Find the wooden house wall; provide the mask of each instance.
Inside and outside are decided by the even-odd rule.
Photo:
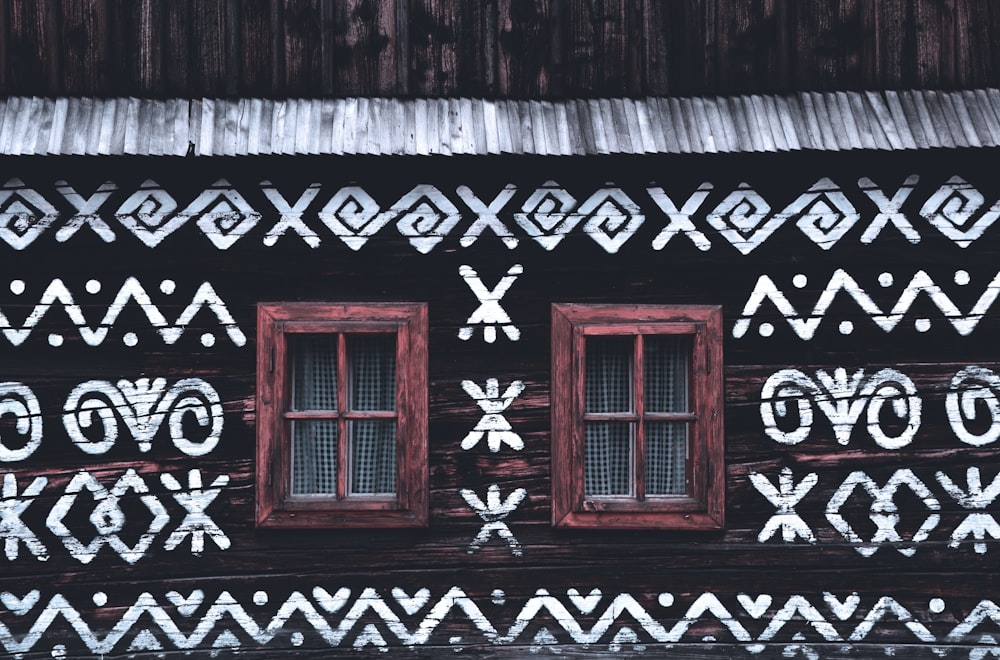
[[[527,98],[741,94],[796,90],[1000,87],[1000,61],[994,46],[1000,26],[1000,7],[982,0],[847,0],[820,2],[789,0],[724,0],[665,2],[654,0],[384,0],[177,0],[66,0],[60,1],[5,0],[0,6],[0,92],[16,95],[66,95],[182,97],[265,96],[457,96]]]
[[[507,157],[172,159],[6,159],[0,209],[4,281],[0,282],[0,469],[1,473],[0,646],[15,657],[122,657],[241,650],[246,657],[271,657],[280,649],[314,657],[397,648],[422,658],[458,653],[514,658],[553,647],[569,655],[683,652],[688,657],[982,656],[996,650],[1000,620],[996,563],[1000,362],[996,352],[998,272],[995,245],[1000,193],[982,150],[902,154],[547,158]],[[709,303],[724,306],[726,529],[720,532],[557,530],[550,526],[549,313],[552,302]],[[430,525],[420,530],[263,530],[253,527],[255,424],[255,304],[289,300],[429,302]],[[485,389],[489,379],[525,386],[502,413],[524,445],[461,444],[484,414],[464,381]],[[489,297],[504,311],[477,321],[475,311]],[[544,198],[559,200],[545,216]]]

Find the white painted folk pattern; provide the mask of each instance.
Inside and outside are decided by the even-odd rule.
[[[0,334],[15,347],[25,342],[52,307],[61,307],[78,331],[84,342],[91,347],[101,345],[125,308],[130,305],[138,307],[166,345],[174,345],[182,336],[196,315],[203,310],[213,315],[233,344],[238,347],[246,345],[246,336],[236,323],[224,302],[208,281],[201,284],[176,320],[170,324],[137,278],[130,277],[125,280],[103,317],[92,327],[84,314],[83,307],[60,279],[54,279],[47,285],[38,302],[20,326],[13,323],[4,312],[0,309]],[[16,298],[25,294],[26,282],[17,279],[10,282],[9,290]],[[159,285],[160,292],[169,297],[177,291],[174,280],[163,280]],[[97,280],[89,280],[85,287],[87,294],[94,295],[102,290],[104,284]],[[200,338],[202,346],[209,348],[215,344],[216,338],[213,333],[204,333]],[[136,332],[125,332],[123,340],[126,346],[135,346],[139,340]],[[58,334],[49,334],[48,341],[51,346],[56,347],[63,345],[64,337]]]
[[[760,275],[733,329],[733,337],[738,339],[746,336],[754,319],[768,303],[785,320],[796,335],[803,340],[811,340],[826,317],[828,311],[839,294],[849,298],[884,332],[889,333],[896,329],[907,315],[919,296],[925,295],[960,336],[970,335],[991,308],[1000,292],[1000,270],[985,286],[982,293],[967,313],[960,310],[939,285],[924,271],[917,271],[898,294],[896,301],[888,311],[878,305],[865,288],[843,269],[836,269],[811,310],[801,313],[769,275]],[[891,288],[898,278],[888,272],[882,272],[877,279],[881,288]],[[955,285],[963,287],[971,283],[968,271],[956,270],[953,279]],[[927,332],[933,324],[932,319],[920,317],[913,321],[916,332]],[[771,337],[775,331],[774,325],[768,321],[759,322],[758,331],[761,337]],[[852,320],[842,320],[837,329],[843,335],[851,335],[855,329]],[[800,290],[808,285],[807,275],[799,273],[792,278],[792,286]]]
[[[867,409],[866,428],[873,441],[884,449],[897,450],[909,445],[920,427],[923,404],[912,379],[897,370],[885,368],[865,378],[865,369],[859,368],[849,375],[847,369],[840,366],[831,372],[817,369],[815,379],[795,368],[781,369],[767,378],[761,392],[760,414],[766,435],[779,444],[796,445],[810,438],[815,424],[814,408],[818,408],[830,423],[838,444],[848,445],[863,412]],[[1000,438],[1000,376],[987,367],[970,365],[960,369],[951,380],[945,399],[945,413],[958,441],[979,448],[994,443]],[[888,405],[899,422],[905,422],[905,427],[895,435],[890,435],[882,428],[884,407]],[[969,426],[979,430],[970,432]]]
[[[510,250],[521,242],[511,229],[510,221],[545,250],[552,250],[577,228],[610,254],[616,253],[647,220],[638,203],[612,182],[579,200],[552,179],[528,192],[517,208],[517,186],[507,183],[491,198],[462,184],[453,193],[470,212],[464,213],[448,193],[435,185],[419,183],[393,203],[377,201],[357,184],[331,189],[315,182],[307,185],[301,194],[287,196],[266,179],[259,187],[273,209],[257,210],[227,179],[218,179],[184,207],[157,182],[148,178],[114,210],[104,208],[119,189],[113,181],[106,181],[87,197],[63,180],[54,182],[55,191],[76,210],[56,232],[56,240],[63,243],[87,227],[108,244],[119,236],[105,218],[112,218],[147,247],[154,248],[191,220],[217,249],[228,250],[276,210],[279,220],[264,233],[263,245],[274,246],[281,236],[296,235],[310,248],[320,247],[324,239],[310,221],[323,226],[355,251],[390,223],[419,253],[430,253],[469,214],[475,218],[458,239],[462,248],[474,245],[488,228]],[[868,223],[858,239],[868,245],[891,227],[913,245],[921,241],[921,234],[901,210],[920,180],[918,175],[909,175],[897,189],[884,188],[867,176],[857,179],[857,188],[871,204],[859,209],[846,195],[844,186],[824,176],[777,212],[749,183],[741,182],[712,206],[707,203],[716,186],[703,181],[679,206],[664,188],[653,185],[646,189],[654,207],[662,211],[667,221],[652,241],[653,250],[661,250],[675,237],[683,235],[703,252],[714,247],[706,232],[694,223],[695,213],[703,213],[706,225],[743,255],[758,249],[780,228],[793,222],[806,238],[828,251],[864,220]],[[983,194],[959,176],[953,176],[927,197],[918,213],[935,230],[964,249],[982,237],[1000,216],[1000,200],[987,209]],[[16,177],[0,186],[0,239],[16,250],[24,250],[60,219],[58,205]]]
[[[831,592],[814,595],[793,594],[781,600],[769,594],[720,594],[704,592],[683,603],[670,592],[659,593],[654,602],[643,603],[627,592],[606,593],[594,587],[585,596],[572,587],[561,597],[539,587],[510,620],[491,619],[483,612],[508,603],[506,594],[498,588],[491,593],[491,603],[482,607],[457,585],[435,599],[426,587],[409,592],[396,586],[387,592],[371,587],[355,590],[317,586],[276,599],[274,591],[257,590],[245,605],[225,589],[212,598],[200,587],[185,595],[175,590],[158,596],[145,591],[133,600],[113,601],[106,592],[96,591],[86,607],[58,593],[44,597],[40,589],[0,592],[0,600],[7,612],[0,617],[0,645],[13,657],[45,651],[44,635],[53,625],[75,632],[82,647],[92,654],[204,649],[250,650],[271,644],[304,646],[308,634],[311,646],[387,649],[391,646],[451,645],[456,651],[469,644],[513,645],[529,643],[532,653],[554,644],[606,645],[611,654],[624,650],[661,652],[676,644],[719,643],[741,647],[749,656],[813,654],[810,644],[867,643],[893,656],[897,648],[880,640],[882,630],[905,630],[910,637],[902,644],[929,644],[938,657],[949,657],[952,645],[977,640],[970,657],[982,657],[1000,649],[993,634],[1000,623],[1000,605],[984,597],[946,633],[934,634],[930,625],[950,621],[943,598],[931,597],[928,606],[918,602],[906,604],[888,595],[864,597],[854,591],[843,598]],[[465,620],[469,634],[436,641],[433,634],[445,620]],[[741,608],[753,620],[767,621],[766,627],[755,637],[742,622]],[[791,644],[774,641],[783,630],[795,628]],[[530,640],[521,639],[537,620],[545,621]],[[114,624],[98,630],[87,621],[108,621]],[[709,637],[699,632],[707,624],[720,632]],[[54,656],[66,655],[66,648],[61,643],[52,648]],[[360,623],[365,619],[379,621],[382,625]]]
[[[825,516],[832,527],[864,557],[872,557],[880,548],[892,548],[907,557],[914,556],[920,543],[927,541],[940,522],[942,508],[937,496],[910,468],[902,468],[895,471],[882,486],[863,471],[855,471],[848,475],[831,496],[825,508]],[[975,553],[984,554],[988,549],[985,538],[1000,540],[1000,526],[994,514],[986,511],[1000,496],[1000,474],[995,475],[990,484],[983,488],[980,467],[970,467],[966,470],[964,486],[944,472],[939,470],[934,476],[945,492],[967,513],[951,533],[948,548],[957,549],[971,537]],[[795,509],[819,482],[819,475],[811,472],[797,480],[792,469],[786,466],[779,473],[777,486],[765,473],[753,472],[748,475],[750,483],[777,509],[758,534],[758,542],[763,543],[774,537],[780,529],[784,543],[794,543],[799,538],[811,544],[817,543],[817,536]],[[924,504],[926,516],[910,538],[904,538],[896,528],[901,519],[895,499],[900,489],[906,487]],[[852,497],[865,497],[858,494],[858,487],[871,499],[868,516],[876,530],[870,539],[863,539],[840,512]]]
[[[474,399],[484,414],[474,428],[461,442],[461,449],[468,450],[474,448],[485,435],[490,452],[499,452],[502,444],[506,444],[514,450],[519,451],[524,448],[524,442],[501,413],[511,405],[516,397],[523,392],[525,385],[522,380],[514,380],[501,395],[497,378],[488,378],[484,390],[471,380],[463,380],[460,384],[466,393]]]
[[[498,328],[512,341],[520,340],[520,330],[512,323],[511,319],[499,302],[523,272],[523,267],[518,263],[509,268],[506,274],[492,290],[483,284],[476,270],[467,265],[460,266],[459,272],[480,303],[466,321],[467,325],[459,329],[458,337],[464,341],[471,339],[477,325],[482,325],[484,339],[488,344],[496,341]]]
[[[32,455],[41,444],[43,437],[43,420],[39,403],[33,391],[23,383],[13,382],[2,382],[0,386],[0,417],[11,414],[15,419],[15,428],[20,438],[13,442],[14,448],[8,445],[4,438],[0,436],[0,462],[14,462],[24,460]]]
[[[516,488],[502,500],[498,484],[491,484],[488,488],[485,502],[471,489],[460,489],[460,494],[466,502],[479,516],[484,522],[478,534],[470,543],[467,553],[472,554],[479,550],[495,534],[507,543],[513,556],[521,556],[523,552],[522,547],[504,520],[515,511],[528,494],[524,488]]]
[[[70,394],[65,404],[63,420],[68,435],[78,448],[89,454],[102,454],[111,449],[119,436],[118,419],[122,420],[141,452],[151,451],[153,441],[165,419],[173,445],[187,456],[202,456],[211,452],[218,444],[223,428],[223,411],[219,395],[210,384],[199,378],[183,378],[168,389],[166,378],[140,378],[135,381],[120,380],[115,384],[100,380],[91,380],[77,386]],[[189,414],[201,428],[208,428],[208,435],[199,441],[185,437],[184,420]],[[93,426],[95,414],[104,429],[100,440],[89,439],[82,429]]]
[[[788,445],[796,445],[806,440],[812,431],[814,420],[814,406],[824,414],[832,426],[837,442],[842,445],[849,444],[854,428],[866,409],[867,432],[876,444],[884,449],[897,450],[910,444],[921,424],[922,402],[912,381],[904,374],[894,369],[884,368],[865,378],[865,371],[862,367],[849,376],[846,368],[837,368],[831,374],[825,370],[817,370],[815,380],[796,368],[781,369],[768,378],[762,389],[760,411],[766,434],[777,443]],[[906,422],[905,428],[896,435],[890,435],[882,429],[882,411],[886,404],[890,405],[895,417]],[[797,425],[794,429],[783,429],[781,421],[791,418],[789,407],[792,403],[796,409]]]
[[[146,480],[131,467],[108,488],[86,470],[74,475],[46,516],[46,527],[63,545],[71,557],[84,564],[91,563],[106,545],[129,564],[134,564],[148,555],[158,534],[171,522],[171,515],[157,496],[151,493]],[[217,475],[208,489],[204,488],[200,469],[192,469],[187,474],[187,484],[183,485],[173,476],[167,473],[159,475],[159,479],[186,514],[164,542],[166,551],[176,550],[190,536],[191,554],[202,555],[206,536],[221,550],[229,549],[231,540],[206,511],[229,482],[228,475]],[[2,495],[0,502],[0,536],[4,541],[5,554],[8,561],[15,561],[19,555],[19,546],[23,544],[38,561],[46,561],[50,555],[43,541],[24,522],[21,517],[29,506],[42,494],[49,481],[44,477],[37,477],[19,493],[14,473],[4,473]],[[64,521],[74,506],[91,507],[88,519],[96,534],[89,541],[79,540]],[[130,546],[118,535],[125,530],[135,530],[138,523],[128,520],[121,503],[129,498],[145,506],[142,524],[145,528],[137,541]]]

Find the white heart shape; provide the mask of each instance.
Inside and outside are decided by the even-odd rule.
[[[422,588],[415,593],[412,597],[398,587],[394,587],[391,592],[393,596],[399,604],[408,615],[412,615],[416,613],[427,604],[430,598],[430,591],[426,588]]]
[[[602,593],[599,589],[595,588],[586,596],[581,596],[579,592],[574,588],[570,588],[567,592],[570,601],[579,609],[582,614],[587,615],[593,612],[599,603],[602,597]]]
[[[328,591],[321,587],[315,587],[312,592],[314,598],[320,606],[329,613],[334,613],[341,609],[346,603],[351,594],[350,589],[343,587],[338,590],[335,595],[331,595]]]
[[[763,593],[753,600],[746,594],[741,594],[737,595],[737,599],[750,616],[755,619],[761,618],[772,604],[772,596]]]
[[[204,601],[204,592],[200,589],[196,589],[187,597],[185,597],[177,591],[173,591],[167,592],[166,597],[176,608],[179,613],[185,617],[189,617],[193,615],[197,609]]]
[[[854,614],[861,601],[860,597],[857,593],[853,593],[846,598],[842,604],[831,592],[824,592],[824,599],[830,609],[840,621],[845,621],[851,618]]]
[[[4,592],[0,593],[0,602],[6,608],[17,616],[22,616],[26,614],[40,601],[40,590],[30,590],[23,598],[19,598],[10,592]]]

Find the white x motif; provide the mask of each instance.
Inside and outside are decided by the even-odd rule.
[[[810,543],[816,543],[816,538],[811,529],[795,511],[795,507],[818,482],[818,474],[808,473],[799,483],[795,485],[791,468],[785,466],[779,475],[777,489],[765,475],[754,472],[749,475],[749,479],[761,494],[776,507],[777,511],[767,522],[758,535],[758,541],[762,543],[769,540],[780,528],[784,542],[793,543],[798,536]]]
[[[471,267],[467,265],[460,266],[459,273],[480,302],[480,306],[468,317],[466,326],[459,329],[458,337],[466,342],[474,335],[474,325],[484,325],[483,336],[487,344],[497,341],[497,325],[511,341],[517,341],[520,337],[520,330],[512,324],[509,315],[498,303],[523,271],[522,265],[516,264],[509,268],[506,274],[491,291],[482,282],[477,272]]]
[[[523,488],[517,488],[512,492],[501,502],[498,484],[492,484],[488,488],[485,504],[475,492],[469,489],[461,489],[460,494],[470,507],[476,511],[479,516],[485,523],[478,534],[469,545],[467,552],[472,554],[481,548],[491,537],[494,532],[508,543],[513,555],[518,556],[522,555],[521,545],[503,520],[514,512],[527,495],[527,491]]]
[[[174,492],[173,497],[185,510],[187,514],[177,529],[170,534],[164,546],[167,551],[173,550],[180,545],[187,536],[191,535],[191,553],[199,556],[204,551],[206,534],[222,550],[228,549],[231,544],[230,540],[220,527],[206,513],[207,508],[221,492],[221,488],[229,482],[229,475],[219,475],[211,484],[210,489],[204,489],[200,469],[191,469],[188,474],[188,484],[186,490],[171,474],[161,474],[160,479],[165,487]]]
[[[501,397],[499,390],[499,381],[495,378],[488,378],[485,391],[471,380],[463,380],[461,384],[466,393],[474,399],[485,414],[481,418],[472,431],[467,434],[461,444],[462,450],[468,450],[476,446],[485,434],[490,452],[498,452],[503,442],[518,452],[524,448],[524,443],[501,413],[510,406],[513,401],[526,388],[522,380],[515,380],[507,388]]]

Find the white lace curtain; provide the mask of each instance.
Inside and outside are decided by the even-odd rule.
[[[585,407],[587,413],[635,413],[633,360],[636,337],[592,337],[586,339]],[[635,422],[587,421],[585,425],[585,494],[600,496],[634,496],[634,440],[637,429]],[[688,412],[688,357],[690,353],[690,339],[683,336],[644,336],[644,407],[647,412]],[[647,422],[645,426],[645,495],[673,495],[686,493],[685,473],[687,425],[682,422]]]
[[[395,411],[395,337],[387,334],[359,334],[346,336],[347,355],[348,411]],[[396,419],[352,419],[346,423],[349,473],[348,485],[350,494],[382,494],[395,492],[395,475]],[[292,494],[336,494],[338,453],[341,449],[337,419],[323,420],[296,420],[293,424],[292,453]],[[309,410],[339,411],[337,407],[337,334],[297,337],[293,349],[293,408],[298,411]]]

